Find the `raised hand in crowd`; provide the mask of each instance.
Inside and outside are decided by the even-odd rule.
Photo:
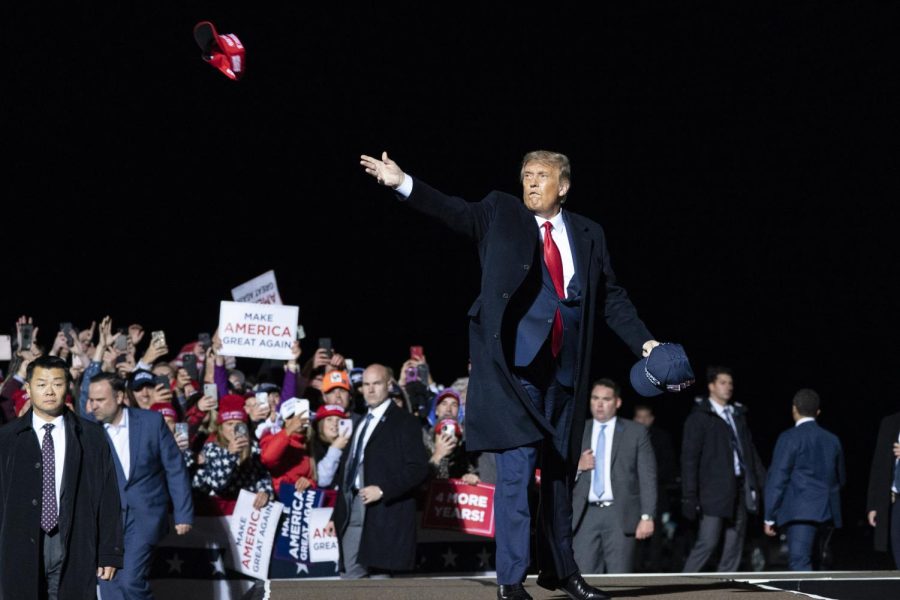
[[[196,405],[199,410],[203,412],[208,412],[211,410],[216,408],[219,402],[214,398],[210,396],[204,395],[198,401]]]
[[[461,480],[465,483],[469,485],[476,485],[481,482],[480,478],[477,474],[471,473],[467,473],[461,476]]]
[[[66,335],[61,329],[57,334],[55,338],[49,354],[52,356],[59,356],[64,358],[65,354],[68,350],[68,345]]]
[[[352,435],[351,431],[347,429],[346,433],[338,433],[338,434],[331,443],[331,446],[341,450],[345,449],[349,445]]]
[[[299,340],[295,340],[292,345],[291,351],[292,357],[285,364],[285,369],[293,373],[297,373],[300,367],[299,360],[302,352],[300,345]]]
[[[296,433],[300,433],[305,430],[309,423],[308,413],[304,413],[303,415],[293,415],[284,421],[284,429],[289,436]]]
[[[171,388],[164,385],[160,384],[155,386],[151,394],[151,405],[161,402],[173,402],[173,394]]]
[[[189,436],[185,435],[175,435],[174,438],[179,449],[182,452],[190,448],[190,441]]]
[[[16,321],[17,343],[17,348],[22,349],[22,326],[26,324],[33,325],[33,321],[31,317],[27,317],[23,315]],[[32,333],[32,341],[37,340],[39,329],[38,327],[34,327]]]
[[[457,437],[451,433],[441,433],[435,437],[435,449],[432,455],[431,460],[432,463],[437,464],[443,459],[449,456],[457,448]]]
[[[299,477],[295,484],[295,489],[298,491],[304,491],[312,486],[312,482],[305,477]]]
[[[229,453],[235,454],[239,454],[245,449],[249,446],[249,440],[248,436],[241,436],[235,435],[229,443],[227,449]]]
[[[181,392],[182,395],[187,395],[187,392],[185,390],[185,386],[190,385],[191,381],[191,375],[186,371],[188,370],[182,368],[175,372],[175,389]]]
[[[24,379],[26,375],[28,365],[42,355],[41,351],[37,348],[33,346],[31,350],[18,350],[16,354],[19,358],[19,364],[16,373],[16,375],[22,379]]]
[[[117,376],[122,379],[127,379],[130,373],[135,369],[136,365],[133,358],[127,354],[117,354],[115,361],[115,368]]]
[[[315,370],[329,365],[333,357],[332,352],[324,348],[318,348],[314,354],[313,359],[313,369]]]
[[[271,410],[268,402],[257,402],[256,396],[252,396],[246,400],[245,409],[249,417],[252,422],[263,421],[269,416]]]
[[[408,382],[407,379],[407,372],[411,369],[415,370],[420,366],[424,366],[428,376],[427,381],[423,381],[422,383],[428,386],[434,385],[434,381],[428,368],[427,358],[422,354],[421,358],[415,357],[410,358],[404,362],[401,368],[398,384],[405,388]]]
[[[139,324],[131,324],[128,328],[128,334],[129,340],[133,346],[137,346],[142,340],[145,334],[144,328]]]
[[[270,501],[271,497],[269,493],[265,491],[258,491],[253,503],[253,507],[258,510],[264,507]]]
[[[140,362],[147,365],[152,365],[160,358],[169,353],[169,350],[164,340],[160,339],[152,339]]]
[[[112,322],[110,316],[106,316],[101,320],[98,332],[98,341],[95,347],[93,361],[106,363],[104,359],[107,351],[112,343]]]
[[[77,336],[75,336],[76,340],[80,343],[84,353],[90,353],[93,349],[93,340],[96,327],[96,322],[92,320],[90,327],[79,332]]]

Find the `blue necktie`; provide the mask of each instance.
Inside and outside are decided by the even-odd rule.
[[[605,432],[606,424],[601,424],[599,434],[598,432],[596,445],[594,475],[593,488],[595,494],[599,500],[602,496],[605,490]]]
[[[895,460],[893,484],[894,488],[900,492],[900,460]]]
[[[354,488],[358,467],[361,459],[363,447],[365,442],[365,435],[370,422],[373,416],[370,412],[366,417],[364,424],[357,439],[353,455],[347,469],[347,475],[345,481],[346,488],[350,490]]]

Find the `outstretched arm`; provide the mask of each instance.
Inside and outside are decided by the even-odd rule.
[[[497,193],[492,193],[480,202],[468,202],[462,198],[449,196],[404,173],[396,163],[388,157],[387,152],[383,152],[381,160],[362,154],[360,163],[368,174],[375,178],[382,185],[392,188],[399,195],[405,198],[411,207],[421,212],[438,219],[454,231],[476,240],[481,240],[487,231],[493,216]]]
[[[402,184],[406,176],[397,163],[390,159],[386,151],[384,151],[380,160],[376,158],[365,155],[361,156],[360,164],[365,167],[365,172],[376,178],[377,182],[382,185],[396,189]]]

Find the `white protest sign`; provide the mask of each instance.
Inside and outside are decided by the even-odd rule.
[[[279,294],[274,272],[275,271],[271,270],[250,280],[232,289],[232,296],[234,301],[241,302],[282,305],[282,301]]]
[[[310,511],[309,526],[310,562],[314,563],[323,562],[339,562],[339,557],[338,540],[336,536],[325,534],[326,527],[331,518],[333,508],[315,508]]]
[[[270,559],[279,519],[282,513],[284,505],[276,501],[270,502],[260,509],[254,509],[253,504],[256,494],[242,489],[239,496],[233,513],[230,517],[231,562],[234,569],[244,574],[261,579],[267,579]]]
[[[292,358],[291,348],[296,336],[299,309],[295,306],[269,305],[221,301],[218,334],[222,341],[222,347],[218,354],[225,356],[230,356],[284,360]]]

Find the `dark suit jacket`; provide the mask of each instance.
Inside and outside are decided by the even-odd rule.
[[[468,451],[516,448],[541,440],[554,430],[535,409],[527,393],[511,372],[518,321],[532,303],[535,291],[540,289],[542,256],[539,231],[534,216],[517,197],[497,191],[492,192],[479,202],[470,203],[460,198],[447,196],[415,178],[408,204],[422,212],[440,219],[453,230],[477,242],[482,271],[480,293],[468,312],[471,367],[467,396],[466,442]],[[569,466],[573,471],[580,455],[581,437],[588,403],[595,316],[600,311],[607,323],[636,355],[640,355],[642,343],[653,338],[640,319],[625,290],[618,284],[609,260],[603,228],[589,219],[565,210],[574,261],[583,272],[577,273],[584,285],[574,382],[574,405],[569,442]]]
[[[97,424],[86,421],[67,409],[64,415],[66,431],[66,450],[59,510],[59,528],[65,556],[59,591],[60,600],[96,598],[97,566],[123,567],[123,537],[119,498],[113,464],[105,432]],[[37,598],[41,557],[40,528],[42,481],[42,457],[39,443],[32,427],[32,411],[0,428],[0,599]]]
[[[364,449],[363,468],[364,486],[377,485],[385,492],[381,500],[368,505],[359,549],[358,562],[366,567],[391,571],[409,571],[415,567],[416,536],[416,507],[414,495],[417,489],[427,478],[429,471],[422,438],[422,429],[418,419],[394,404],[392,400],[386,400],[391,403],[372,434]],[[332,518],[341,537],[349,524],[351,495],[344,485],[348,458],[352,450],[348,447],[342,456],[336,480],[340,492]]]
[[[709,398],[698,398],[685,423],[682,444],[682,503],[691,507],[699,506],[703,514],[730,519],[734,518],[736,494],[744,494],[743,490],[737,490],[730,427],[711,407]],[[766,476],[765,469],[753,442],[746,420],[744,407],[735,402],[733,416],[742,445],[746,469],[745,474],[751,487],[757,491],[758,500],[762,501],[762,489]]]
[[[893,453],[893,444],[898,441],[900,433],[900,413],[895,413],[882,419],[871,464],[867,501],[867,511],[877,511],[877,515],[874,539],[874,546],[877,551],[888,551],[889,525],[889,519],[891,511],[891,488],[894,475],[894,469],[895,459]]]
[[[154,546],[167,532],[169,503],[170,497],[174,508],[173,515],[175,524],[193,524],[193,507],[190,483],[184,461],[172,434],[161,415],[155,411],[127,408],[129,421],[128,429],[130,456],[130,467],[127,482],[118,479],[126,522],[133,522],[142,540]]]
[[[816,422],[812,421],[791,428],[780,435],[776,444],[765,488],[765,518],[780,526],[794,521],[823,522],[833,521],[835,527],[842,526],[840,498],[840,489],[845,483],[846,477],[844,459],[840,442],[836,436],[820,427]]]
[[[617,517],[627,535],[634,535],[642,513],[656,516],[657,502],[657,466],[647,427],[617,416],[610,458],[610,475],[614,502],[611,508],[617,513]],[[578,477],[573,490],[573,531],[577,530],[586,512],[591,483],[591,472],[581,472]],[[591,435],[593,419],[589,419],[585,422],[581,445],[581,452],[591,448]]]

